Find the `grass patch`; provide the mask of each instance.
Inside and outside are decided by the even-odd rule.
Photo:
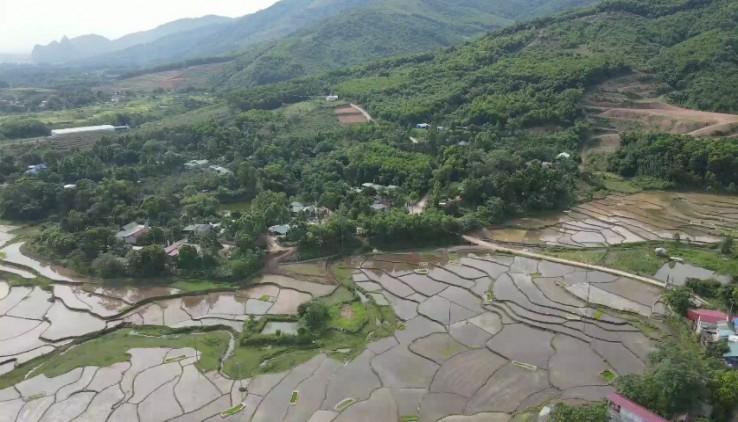
[[[672,248],[671,254],[683,258],[688,263],[697,266],[705,268],[709,270],[715,271],[721,274],[730,275],[738,280],[738,259],[735,255],[728,257],[723,256],[718,250],[712,250],[708,249],[680,246],[676,248]]]
[[[327,296],[320,298],[319,301],[323,304],[328,307],[332,307],[337,305],[349,303],[354,302],[356,299],[355,295],[347,287],[341,286],[334,290],[334,292]]]
[[[299,397],[299,392],[297,391],[293,391],[290,398],[290,403],[291,405],[295,405],[298,403]]]
[[[603,317],[603,315],[602,311],[598,310],[594,313],[594,319],[599,320]]]
[[[258,299],[261,301],[266,302],[270,302],[272,301],[272,297],[268,295],[263,295]]]
[[[309,276],[323,277],[326,276],[326,271],[322,266],[317,263],[308,264],[302,263],[304,264],[290,264],[282,265],[281,268],[287,271],[302,275]]]
[[[487,302],[491,302],[497,299],[492,291],[488,291],[485,295],[485,298]]]
[[[237,414],[245,408],[245,404],[244,403],[240,403],[235,406],[220,413],[220,416],[224,418],[230,416]]]
[[[631,194],[638,193],[643,191],[643,189],[635,183],[620,176],[612,173],[598,173],[602,178],[603,186],[608,190],[627,194]]]
[[[291,369],[310,360],[319,353],[319,349],[315,348],[316,349],[286,349],[286,351],[274,357],[263,362],[256,370],[255,374],[266,373],[280,373]]]
[[[420,421],[420,420],[419,416],[415,415],[404,415],[400,417],[400,422],[416,422]]]
[[[339,265],[331,265],[330,270],[335,277],[339,282],[345,286],[354,286],[355,284],[352,277],[353,269],[349,268]]]
[[[221,331],[198,333],[177,334],[176,331],[165,327],[147,328],[142,327],[136,330],[128,329],[122,329],[85,342],[69,350],[63,356],[58,352],[32,360],[22,365],[0,378],[0,390],[22,381],[29,371],[44,361],[43,365],[33,374],[43,374],[49,377],[57,377],[77,368],[88,366],[107,367],[119,362],[129,361],[130,355],[126,352],[133,348],[154,348],[158,347],[177,348],[191,347],[197,349],[202,356],[196,365],[201,371],[208,371],[217,369],[219,360],[228,347],[229,337],[228,333]]]
[[[335,410],[339,412],[343,412],[354,404],[356,403],[356,399],[352,398],[346,398],[340,402],[335,406]]]
[[[330,319],[328,325],[330,328],[341,329],[352,332],[360,329],[367,319],[367,314],[366,307],[360,302],[354,302],[356,303],[333,306],[329,310]]]
[[[554,248],[547,249],[542,252],[547,255],[570,260],[617,269],[634,273],[645,276],[652,276],[668,261],[655,255],[651,246],[647,247],[623,248],[605,248],[577,250]]]
[[[184,292],[195,292],[212,290],[217,289],[227,288],[232,287],[228,284],[218,283],[214,282],[205,280],[180,280],[175,282],[170,285],[171,287],[179,289]]]
[[[608,383],[612,383],[618,377],[617,374],[609,370],[605,370],[600,374],[604,380],[608,382]]]

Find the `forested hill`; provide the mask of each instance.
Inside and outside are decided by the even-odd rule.
[[[475,38],[493,29],[511,25],[517,20],[523,20],[593,3],[597,0],[427,0],[380,0],[376,3],[337,16],[329,21],[320,21],[284,39],[250,49],[221,75],[218,82],[233,86],[250,86],[276,82],[387,57],[430,52]]]
[[[608,0],[594,7],[520,24],[490,34],[478,40],[434,54],[421,54],[401,59],[393,59],[312,78],[231,92],[230,101],[241,108],[271,108],[309,96],[333,92],[360,102],[378,118],[408,124],[421,121],[430,121],[447,124],[508,127],[569,126],[583,114],[580,102],[585,89],[611,77],[637,70],[654,74],[670,86],[669,101],[688,107],[725,112],[738,112],[738,97],[725,94],[738,91],[738,7],[738,2],[730,0]]]
[[[515,20],[526,19],[596,2],[597,0],[330,0],[281,0],[271,7],[228,23],[175,34],[147,44],[133,47],[115,54],[104,55],[82,62],[87,65],[110,66],[146,67],[196,58],[244,53],[244,58],[227,74],[240,82],[261,83],[287,79],[389,56],[446,47],[472,37],[478,36],[491,29],[512,24]],[[276,77],[265,77],[272,70]]]

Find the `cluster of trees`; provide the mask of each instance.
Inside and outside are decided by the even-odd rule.
[[[721,95],[736,84],[733,75],[738,64],[738,33],[734,24],[735,12],[729,0],[686,2],[671,0],[656,3],[644,0],[602,2],[594,8],[519,24],[469,43],[440,52],[409,57],[404,60],[387,60],[321,75],[233,91],[230,97],[232,104],[244,110],[255,108],[271,109],[325,92],[333,92],[359,101],[379,119],[407,124],[439,119],[450,125],[481,125],[518,128],[573,124],[581,115],[580,101],[585,89],[611,77],[635,70],[657,72],[674,90],[672,100],[690,107],[727,112],[738,112],[738,104],[732,96]],[[248,83],[254,83],[253,70],[246,66],[238,72],[248,73]],[[297,71],[277,78],[289,78],[302,73]],[[279,57],[286,61],[290,56]]]
[[[27,118],[6,119],[0,126],[0,140],[5,139],[29,138],[38,137],[42,137],[50,135],[51,129],[45,124],[37,119]]]
[[[617,388],[621,394],[666,418],[693,411],[704,403],[711,404],[713,408],[712,421],[729,421],[738,401],[738,372],[726,367],[722,360],[713,353],[698,346],[691,337],[691,331],[685,322],[678,321],[678,338],[668,338],[662,342],[657,350],[649,356],[649,367],[645,373],[625,375],[618,382]]]
[[[628,133],[623,136],[623,147],[610,159],[609,169],[625,177],[644,176],[659,178],[686,187],[704,188],[738,194],[738,140],[727,138],[719,140],[712,140],[676,135],[650,133],[652,134]]]

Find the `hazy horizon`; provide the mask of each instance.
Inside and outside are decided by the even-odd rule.
[[[178,19],[199,17],[210,15],[237,17],[258,11],[277,2],[279,0],[186,0],[182,1],[168,0],[130,0],[125,3],[125,8],[113,9],[108,2],[85,0],[67,0],[63,2],[50,2],[46,0],[0,0],[0,54],[29,55],[36,44],[44,45],[66,36],[70,38],[91,34],[101,35],[113,40],[131,33],[153,29],[158,26]]]

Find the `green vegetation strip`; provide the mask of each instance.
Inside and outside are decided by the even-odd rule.
[[[400,422],[416,422],[420,421],[420,420],[419,416],[415,415],[404,415],[400,417]]]
[[[738,260],[733,257],[725,257],[716,249],[673,242],[651,242],[642,245],[580,250],[575,250],[560,248],[553,248],[545,249],[542,253],[546,255],[627,271],[641,275],[651,277],[669,260],[658,257],[654,252],[655,248],[664,247],[673,256],[682,258],[687,263],[707,269],[722,274],[738,276]]]
[[[516,366],[520,367],[520,368],[532,371],[537,371],[538,367],[534,365],[514,360],[510,362]]]
[[[298,403],[299,397],[299,392],[297,391],[293,391],[291,395],[290,402],[291,405],[295,405]]]
[[[342,412],[350,407],[357,402],[355,398],[346,398],[340,402],[335,406],[335,410]]]
[[[242,411],[245,407],[245,403],[239,403],[239,404],[231,408],[220,413],[221,417],[225,418],[226,417],[231,416]]]
[[[149,328],[143,327],[136,330],[137,335],[132,335],[133,329],[121,329],[87,341],[67,350],[64,354],[57,352],[26,362],[0,378],[0,390],[13,385],[23,380],[31,370],[41,365],[33,374],[37,375],[42,374],[50,378],[62,375],[77,368],[88,366],[107,367],[119,362],[129,361],[130,357],[127,351],[134,348],[152,348],[163,347],[175,349],[188,347],[195,348],[200,352],[200,359],[195,365],[202,371],[208,371],[217,369],[219,360],[228,348],[229,334],[223,331],[214,331],[202,333],[190,333],[164,328]]]

